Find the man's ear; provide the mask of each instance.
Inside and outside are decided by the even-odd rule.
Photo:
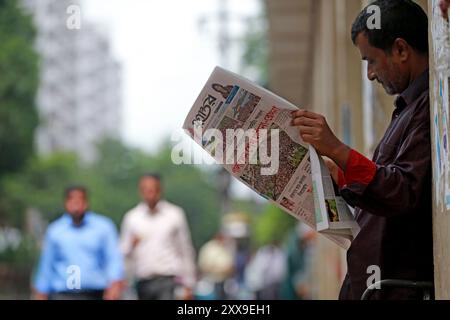
[[[397,38],[394,42],[392,48],[392,55],[398,58],[400,62],[405,62],[409,59],[411,52],[411,48],[409,44],[403,39],[401,38]]]

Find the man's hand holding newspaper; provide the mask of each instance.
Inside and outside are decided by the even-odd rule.
[[[292,113],[293,119],[291,125],[298,126],[302,140],[307,143],[308,143],[315,148],[318,153],[331,159],[342,169],[345,170],[348,159],[351,149],[337,138],[329,127],[327,122],[324,116],[315,113],[307,110],[300,110]]]

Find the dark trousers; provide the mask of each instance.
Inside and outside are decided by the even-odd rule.
[[[174,300],[175,296],[175,291],[176,285],[174,276],[157,276],[147,279],[142,279],[137,282],[137,292],[139,300]]]
[[[81,290],[81,291],[59,292],[55,293],[51,293],[49,296],[49,300],[102,300],[103,298],[104,291],[102,290]]]
[[[280,284],[276,283],[274,284],[268,285],[264,288],[256,292],[256,299],[259,300],[278,300],[279,298],[280,288]]]

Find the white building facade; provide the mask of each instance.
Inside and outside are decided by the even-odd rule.
[[[82,14],[82,7],[79,0],[21,0],[33,16],[37,32],[36,46],[41,58],[40,68],[41,78],[37,101],[41,123],[36,135],[37,150],[42,154],[46,154],[56,151],[72,151],[77,153],[83,161],[90,162],[96,159],[96,144],[104,138],[109,137],[120,139],[121,135],[121,66],[112,54],[108,38],[93,25],[80,16],[80,28],[74,28],[73,24],[68,23],[76,12],[70,9],[79,9]]]

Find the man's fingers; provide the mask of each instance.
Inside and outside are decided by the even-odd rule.
[[[291,113],[291,115],[293,118],[304,117],[314,119],[316,119],[320,117],[321,116],[317,114],[307,110],[299,110]]]
[[[298,128],[299,130],[301,135],[307,134],[312,135],[314,135],[316,133],[316,129],[312,127],[304,126],[299,126]]]
[[[450,6],[450,1],[448,0],[441,0],[439,4],[442,10],[447,10]]]
[[[299,128],[300,132],[300,136],[308,135],[313,136],[315,135],[317,130],[311,127],[307,127],[301,126]]]
[[[301,138],[302,138],[304,142],[309,143],[313,142],[313,135],[309,134],[301,134]]]
[[[291,123],[294,126],[318,126],[320,123],[315,119],[308,118],[304,117],[296,117],[298,118],[294,118]]]
[[[448,10],[450,6],[450,1],[448,0],[441,0],[439,4],[442,12],[443,17],[446,19],[448,19]]]

